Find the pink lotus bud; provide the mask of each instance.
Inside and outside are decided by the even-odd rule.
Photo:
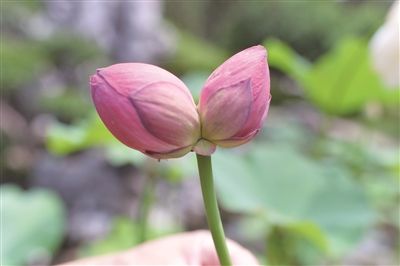
[[[98,113],[106,126],[116,138],[126,145],[157,159],[166,158],[174,158],[182,156],[191,150],[200,138],[200,125],[199,118],[194,101],[189,91],[182,81],[167,71],[155,66],[141,63],[124,63],[98,69],[96,74],[91,77],[90,81],[92,97]]]
[[[270,94],[270,80],[266,57],[266,51],[264,47],[258,45],[239,52],[230,58],[215,70],[208,79],[202,90],[198,107],[202,126],[202,138],[222,147],[234,147],[250,141],[259,131],[267,114],[271,97]]]

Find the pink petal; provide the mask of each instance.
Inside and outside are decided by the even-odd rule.
[[[246,136],[240,137],[234,137],[224,140],[215,141],[215,145],[216,144],[219,146],[227,148],[234,147],[244,144],[250,141],[257,135],[260,130],[258,129],[256,129],[256,130],[250,133]]]
[[[114,65],[98,70],[97,74],[90,78],[92,97],[99,115],[106,126],[116,138],[126,145],[141,152],[151,154],[156,158],[161,153],[164,159],[170,152],[172,156],[190,151],[192,145],[196,143],[200,135],[200,124],[196,107],[189,91],[179,79],[170,73],[156,66],[136,63]]]
[[[252,105],[252,91],[250,85],[250,80],[244,80],[228,87],[222,87],[212,91],[212,93],[203,95],[203,99],[206,103],[200,111],[202,124],[202,137],[212,141],[226,139],[235,135],[243,126],[249,118]]]
[[[106,126],[115,137],[123,143],[128,146],[143,152],[146,150],[160,150],[160,146],[165,151],[178,148],[176,146],[165,142],[148,133],[142,124],[140,118],[128,98],[123,96],[113,89],[112,89],[97,76],[92,76],[91,80],[92,92],[92,96],[97,112]]]
[[[140,89],[144,86],[157,81],[169,82],[176,85],[182,92],[192,99],[190,92],[181,80],[171,73],[159,67],[153,65],[141,63],[122,63],[120,64],[115,64],[105,68],[101,68],[97,70],[97,74],[103,78],[108,84],[122,94],[126,96],[130,95],[132,92]]]
[[[149,150],[145,152],[145,154],[156,159],[163,159],[178,158],[183,156],[192,150],[192,146],[189,146],[185,147],[173,150],[167,151],[166,151],[162,153],[151,151]]]
[[[222,135],[227,142],[230,139],[240,138],[245,138],[261,127],[268,110],[270,95],[270,85],[269,72],[266,57],[267,53],[263,46],[255,46],[247,49],[236,54],[227,60],[212,73],[208,79],[204,87],[200,97],[200,101],[198,106],[200,115],[203,123],[207,123],[207,119],[203,119],[205,111],[210,112],[214,107],[210,106],[210,101],[211,97],[222,88],[226,88],[239,83],[244,80],[249,80],[249,84],[248,89],[251,90],[250,104],[247,95],[245,100],[242,97],[243,92],[235,94],[231,94],[230,104],[225,104],[225,108],[220,108],[218,112],[214,111],[213,115],[217,116],[219,111],[226,114],[219,114],[227,119],[224,121],[220,120],[219,128],[231,129],[225,134],[219,131],[215,138],[215,132],[207,132],[209,138],[212,133],[211,140],[223,140]],[[243,118],[243,114],[238,114],[235,106],[239,106],[243,110],[247,110],[246,119],[243,123],[237,123],[233,117],[227,114],[233,111],[236,115],[238,120]],[[251,108],[245,108],[245,101]]]
[[[141,119],[143,125],[149,132],[158,138],[168,143],[182,147],[183,146],[193,145],[200,137],[200,130],[199,117],[195,106],[192,101],[192,97],[188,97],[179,90],[174,84],[165,82],[157,82],[146,86],[139,90],[131,94],[129,98],[134,106]]]

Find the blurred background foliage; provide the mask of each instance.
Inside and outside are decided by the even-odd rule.
[[[99,120],[89,97],[88,77],[96,68],[121,61],[142,61],[157,64],[180,76],[197,100],[203,83],[214,68],[235,52],[255,44],[263,44],[268,50],[273,100],[264,130],[254,142],[234,150],[219,149],[214,157],[216,182],[227,235],[250,249],[264,265],[352,264],[357,265],[399,265],[399,184],[400,180],[399,143],[399,89],[387,87],[373,68],[369,48],[370,38],[383,23],[392,1],[236,1],[133,1],[129,2],[47,1],[2,1],[1,55],[1,167],[2,265],[49,264],[126,249],[149,239],[176,232],[207,228],[193,154],[180,159],[157,162],[118,143]]]

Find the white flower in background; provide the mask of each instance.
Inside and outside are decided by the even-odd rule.
[[[400,83],[399,78],[399,36],[400,14],[400,10],[399,1],[397,1],[392,5],[385,22],[374,35],[370,43],[370,48],[373,66],[374,68],[382,79],[386,86],[393,88],[399,87]]]

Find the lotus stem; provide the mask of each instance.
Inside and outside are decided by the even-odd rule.
[[[212,169],[211,156],[205,156],[197,154],[197,160],[201,186],[208,225],[211,232],[214,243],[219,260],[221,265],[226,266],[232,265],[230,259],[220,215],[215,191],[214,184]]]

